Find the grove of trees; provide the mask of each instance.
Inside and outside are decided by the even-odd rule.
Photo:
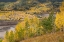
[[[16,25],[15,31],[7,31],[4,38],[2,42],[18,42],[25,39],[32,37],[34,37],[42,35],[48,33],[52,33],[52,31],[54,27],[54,18],[53,13],[48,16],[50,17],[40,20],[36,17],[30,18],[30,20],[27,16],[24,20],[25,21],[19,22],[20,23]]]

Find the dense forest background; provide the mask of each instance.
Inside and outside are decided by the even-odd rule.
[[[11,2],[16,1],[18,0],[0,0],[0,2]],[[63,0],[48,0],[48,1],[55,2],[56,1],[61,2]],[[47,0],[37,0],[41,2],[46,2]]]
[[[59,7],[60,3],[61,5],[62,0],[0,0],[0,10],[19,10],[23,11],[24,10],[28,10],[32,7],[39,5],[41,3],[45,5],[46,4],[47,4],[46,7],[50,7],[52,4],[53,8],[55,8]],[[50,3],[50,4],[49,5],[49,3]]]

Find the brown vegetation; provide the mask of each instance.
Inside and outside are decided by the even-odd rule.
[[[23,42],[64,42],[64,33],[62,32],[58,32],[56,33],[49,34],[43,35],[38,37],[30,38],[26,40],[20,41]]]

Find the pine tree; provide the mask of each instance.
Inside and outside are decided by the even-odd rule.
[[[47,33],[48,32],[52,32],[52,30],[54,26],[54,15],[53,14],[55,13],[51,12],[51,15],[50,13],[48,18],[44,18],[42,21],[42,23],[41,23],[44,28],[44,32]]]

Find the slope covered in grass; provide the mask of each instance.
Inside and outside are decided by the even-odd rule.
[[[20,42],[64,42],[64,33],[62,32],[58,32],[56,33],[47,34],[40,36],[36,37],[27,39]]]

